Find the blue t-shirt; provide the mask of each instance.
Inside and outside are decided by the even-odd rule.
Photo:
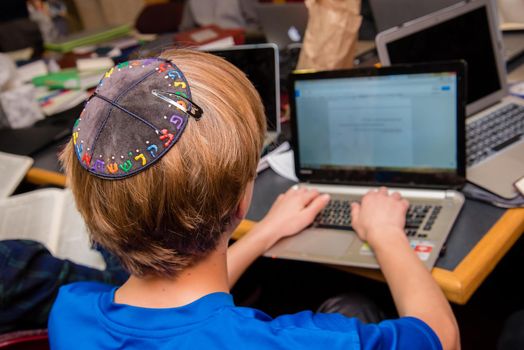
[[[116,287],[94,282],[81,282],[62,287],[51,312],[48,325],[51,349],[250,349],[441,349],[439,340],[433,331],[422,321],[409,317],[385,321],[378,324],[363,324],[358,319],[345,317],[339,314],[315,314],[309,311],[273,318],[255,309],[235,306],[231,295],[224,293],[212,293],[183,307],[158,309],[145,308],[113,303]]]

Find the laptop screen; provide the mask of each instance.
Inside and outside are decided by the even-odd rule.
[[[218,49],[207,51],[225,59],[244,72],[259,93],[265,109],[267,126],[267,131],[272,132],[280,132],[280,90],[279,92],[280,82],[278,56],[278,50],[276,46],[272,44],[263,44],[259,45],[242,45],[224,49]]]
[[[401,182],[417,182],[417,175],[455,175],[462,166],[458,139],[461,115],[459,78],[456,71],[441,71],[429,73],[373,75],[369,76],[329,77],[317,79],[300,79],[294,80],[294,111],[295,145],[298,156],[297,174],[322,174],[331,177],[343,176],[351,182],[368,181]]]
[[[454,59],[464,59],[468,65],[467,100],[468,104],[474,103],[485,97],[498,91],[502,88],[494,51],[494,45],[490,31],[489,20],[486,6],[482,6],[456,17],[428,27],[414,33],[390,42],[386,46],[391,64],[444,61]]]

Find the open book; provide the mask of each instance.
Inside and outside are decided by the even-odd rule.
[[[0,199],[5,198],[12,194],[24,177],[28,170],[33,165],[33,159],[29,157],[16,155],[8,153],[0,152]]]
[[[100,269],[105,269],[105,261],[99,252],[91,248],[85,224],[75,205],[72,193],[69,189],[48,188],[37,190],[3,199],[0,199],[0,239],[25,239],[38,241],[46,246],[53,255],[59,258],[71,260],[76,263]]]

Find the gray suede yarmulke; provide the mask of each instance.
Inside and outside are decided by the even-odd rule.
[[[114,67],[106,73],[93,94],[86,103],[85,107],[74,126],[72,136],[78,160],[85,169],[96,176],[108,179],[116,179],[129,177],[149,167],[164,155],[177,141],[183,133],[189,117],[200,118],[203,111],[192,102],[189,84],[181,71],[170,61],[154,58],[124,62]]]

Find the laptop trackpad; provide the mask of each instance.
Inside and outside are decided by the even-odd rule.
[[[353,240],[354,240],[354,235],[350,233],[340,233],[329,230],[325,230],[315,229],[317,230],[307,231],[302,233],[300,239],[294,239],[293,242],[286,247],[288,251],[298,253],[310,255],[329,256],[333,257],[336,256],[344,256]]]

